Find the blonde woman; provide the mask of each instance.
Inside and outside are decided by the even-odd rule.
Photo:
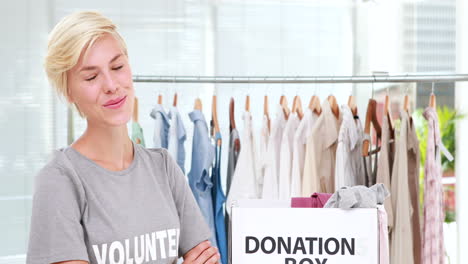
[[[117,263],[122,264],[161,263],[174,263],[182,255],[185,263],[219,263],[219,252],[208,243],[211,233],[201,214],[182,172],[173,159],[162,149],[147,149],[132,143],[127,131],[127,125],[132,115],[134,92],[126,45],[112,21],[96,12],[78,12],[63,18],[50,33],[45,67],[50,83],[69,103],[74,105],[87,123],[86,131],[70,146],[57,150],[49,162],[36,176],[31,228],[27,259],[27,264],[46,264],[50,263],[83,264]]]

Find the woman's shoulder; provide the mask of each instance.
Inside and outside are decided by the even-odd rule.
[[[36,201],[47,201],[48,205],[43,206],[54,206],[51,204],[53,200],[55,206],[59,202],[70,203],[72,198],[77,200],[81,206],[85,203],[86,197],[82,180],[78,176],[66,154],[65,155],[66,148],[62,148],[53,151],[45,165],[38,172],[34,180],[34,196]]]
[[[46,163],[39,171],[36,177],[36,183],[46,184],[53,183],[57,184],[58,183],[66,181],[67,182],[72,182],[78,185],[79,181],[77,175],[73,168],[72,164],[66,155],[67,147],[54,150],[49,157]]]
[[[142,154],[143,158],[149,159],[153,162],[156,161],[167,162],[167,160],[169,156],[168,150],[163,148],[147,148],[141,145],[137,144],[136,145],[136,150],[140,153]]]
[[[161,148],[146,148],[142,146],[138,145],[138,149],[139,153],[142,153],[142,159],[146,162],[150,162],[159,172],[159,168],[165,172],[164,174],[158,173],[159,176],[164,175],[169,178],[170,184],[176,176],[178,167],[179,168],[176,162],[169,153],[167,149]]]

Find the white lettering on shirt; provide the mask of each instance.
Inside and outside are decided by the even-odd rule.
[[[167,230],[163,231],[160,231],[156,232],[156,237],[159,241],[160,250],[161,254],[161,259],[165,259],[166,258],[166,254],[165,243],[164,241],[167,236]]]
[[[145,261],[147,262],[150,260],[149,257],[151,254],[151,260],[155,260],[157,259],[156,252],[156,245],[155,232],[153,232],[150,234],[145,234],[146,246],[146,256]],[[151,237],[149,236],[151,235]]]
[[[157,252],[159,252],[159,259],[173,258],[177,258],[178,252],[180,229],[168,229],[144,234],[133,237],[134,244],[132,248],[131,243],[132,239],[128,238],[121,241],[114,241],[111,243],[106,243],[99,245],[92,245],[93,251],[98,264],[106,264],[108,259],[110,264],[142,264],[157,260]]]
[[[134,264],[134,262],[133,258],[130,258],[130,251],[129,253],[130,247],[130,241],[129,239],[125,239],[125,249],[126,255],[125,253],[126,259],[125,263],[128,264]]]
[[[136,264],[142,264],[145,256],[144,237],[144,235],[140,235],[140,239],[138,239],[138,236],[135,236],[134,239],[135,260]],[[141,255],[138,255],[138,248],[140,248],[140,251],[139,251]]]
[[[102,244],[101,247],[102,249],[100,253],[99,248],[97,245],[93,245],[92,247],[94,252],[94,254],[98,263],[99,264],[104,264],[106,263],[107,251],[107,244]]]
[[[172,257],[177,256],[177,248],[175,247],[176,245],[176,237],[177,233],[175,229],[169,229],[167,230],[168,236],[168,253],[169,257]]]
[[[110,245],[109,252],[109,260],[110,264],[124,264],[124,247],[120,241],[115,241]],[[115,251],[117,251],[118,255],[118,263],[115,259]]]

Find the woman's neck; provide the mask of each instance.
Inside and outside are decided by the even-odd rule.
[[[134,155],[132,142],[129,137],[126,125],[118,126],[120,127],[98,126],[94,126],[89,123],[83,135],[70,146],[88,158],[105,168],[114,171],[118,171],[123,170],[129,167],[133,160]]]

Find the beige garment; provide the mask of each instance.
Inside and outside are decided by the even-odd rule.
[[[419,141],[417,137],[416,130],[413,120],[410,116],[408,122],[408,141],[407,145],[408,159],[408,180],[410,191],[411,203],[413,210],[413,212],[411,220],[412,224],[413,240],[413,245],[414,259],[416,264],[421,264],[422,245],[421,228],[420,218],[419,187],[419,176],[420,162]]]
[[[382,122],[381,147],[380,154],[378,158],[378,168],[377,172],[376,183],[382,183],[386,186],[388,190],[391,190],[391,180],[392,168],[394,157],[394,145],[391,145],[390,139],[391,131],[389,122],[388,117],[384,114]],[[386,199],[384,205],[387,213],[388,219],[388,226],[391,233],[393,226],[393,210],[392,206],[391,199]]]
[[[304,116],[300,123],[294,136],[293,147],[292,171],[291,180],[291,197],[298,197],[302,196],[302,186],[304,167],[306,147],[307,141],[307,137],[310,133],[315,123],[319,116],[309,108],[304,110]]]
[[[401,111],[401,124],[399,136],[396,141],[396,145],[395,162],[394,160],[391,182],[391,197],[394,216],[393,225],[394,223],[393,231],[391,235],[391,264],[413,264],[414,262],[412,222],[412,215],[413,211],[410,192],[408,170],[409,172],[408,141],[409,117],[407,111]]]
[[[315,192],[330,193],[334,193],[335,185],[334,181],[335,173],[335,168],[336,152],[338,141],[338,136],[342,118],[341,111],[338,120],[334,115],[329,104],[328,100],[324,100],[322,107],[322,112],[315,124],[307,140],[302,191],[302,196],[309,196]]]

